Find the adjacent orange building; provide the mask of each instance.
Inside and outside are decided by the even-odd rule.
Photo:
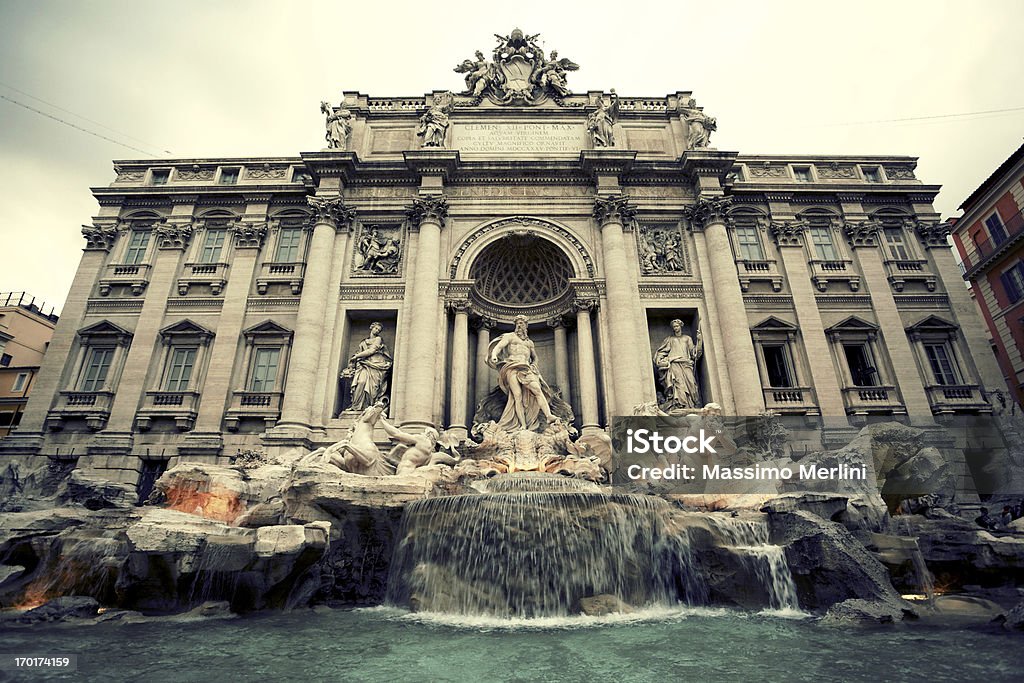
[[[964,277],[969,281],[989,331],[992,347],[1008,385],[1010,397],[1020,405],[1024,405],[1024,215],[1024,145],[1022,145],[964,201],[960,208],[965,213],[953,225],[952,237],[963,261]]]
[[[51,308],[24,292],[0,292],[0,437],[7,435],[19,424],[22,413],[58,319]]]

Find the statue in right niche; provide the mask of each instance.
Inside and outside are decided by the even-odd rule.
[[[695,374],[695,363],[701,357],[703,350],[703,342],[700,329],[696,330],[696,342],[686,333],[683,321],[679,319],[671,320],[672,335],[665,338],[656,351],[653,358],[662,388],[664,399],[660,407],[665,412],[699,407],[700,396]]]
[[[350,410],[362,411],[380,402],[386,402],[388,391],[388,376],[393,362],[387,346],[381,335],[383,328],[380,322],[372,322],[370,326],[368,337],[361,341],[357,352],[352,355],[346,368],[341,372],[341,378],[351,380],[351,397]]]

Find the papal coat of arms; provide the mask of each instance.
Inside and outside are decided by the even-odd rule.
[[[578,70],[579,66],[567,58],[559,59],[557,51],[553,51],[546,57],[543,51],[535,42],[541,34],[526,35],[516,27],[509,36],[494,34],[499,42],[492,52],[492,60],[487,60],[481,51],[476,51],[474,59],[467,59],[453,70],[465,74],[466,89],[462,94],[477,97],[487,96],[496,103],[503,104],[518,103],[535,104],[544,100],[547,96],[562,97],[570,94],[566,80],[567,72]]]

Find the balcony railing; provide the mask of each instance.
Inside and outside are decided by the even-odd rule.
[[[979,243],[975,243],[974,253],[968,253],[964,261],[966,273],[964,277],[969,278],[992,257],[1016,243],[1024,233],[1024,215],[1019,211],[1003,223],[1005,238],[994,239],[990,237]]]
[[[846,281],[851,291],[859,291],[861,276],[853,267],[853,262],[849,259],[811,259],[809,263],[811,272],[811,278],[818,290],[823,292],[827,291],[829,283],[835,281]]]
[[[191,429],[196,418],[200,394],[193,391],[147,391],[142,406],[138,411],[135,420],[136,429],[140,431],[146,431],[151,428],[153,419],[165,418],[173,420],[180,431],[187,431]]]
[[[938,414],[960,412],[987,412],[991,410],[991,405],[984,400],[979,385],[960,385],[932,385],[925,388],[934,413]]]
[[[806,414],[819,412],[812,389],[808,387],[763,387],[764,400],[767,409],[782,414]]]
[[[88,428],[94,431],[98,431],[104,428],[109,417],[114,393],[109,391],[68,391],[60,391],[56,405],[49,412],[47,416],[47,425],[50,430],[57,431],[63,429],[64,422],[69,419],[84,419]]]
[[[181,296],[186,296],[193,285],[209,285],[211,295],[216,296],[220,295],[227,281],[229,267],[227,263],[190,263],[185,266],[183,275],[178,281],[178,291]]]
[[[304,274],[305,264],[300,262],[264,262],[257,278],[257,292],[262,295],[267,293],[271,284],[283,284],[289,286],[293,295],[298,295],[301,291]]]
[[[776,261],[772,259],[737,259],[736,261],[739,281],[743,292],[748,291],[750,283],[756,281],[765,281],[771,284],[773,291],[778,292],[782,289],[783,278],[778,270]]]
[[[842,392],[844,401],[848,414],[856,414],[884,413],[889,414],[906,412],[895,386],[885,385],[878,386],[865,386],[843,387]]]
[[[151,264],[108,264],[104,273],[98,283],[99,295],[108,296],[113,287],[118,286],[128,287],[135,296],[141,295],[148,284],[150,278]]]
[[[933,292],[936,288],[937,277],[928,267],[928,261],[921,259],[887,259],[884,263],[889,281],[895,291],[902,292],[907,281],[922,281],[928,290]]]
[[[238,431],[241,419],[263,419],[266,428],[273,427],[280,416],[282,396],[281,392],[234,391],[229,409],[225,414],[225,426],[230,431]]]

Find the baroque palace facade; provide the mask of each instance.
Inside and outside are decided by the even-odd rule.
[[[79,460],[77,466],[125,483],[149,479],[180,459],[227,459],[243,450],[307,449],[340,440],[352,421],[349,360],[363,348],[373,322],[385,349],[379,387],[393,420],[409,428],[442,427],[462,439],[472,430],[475,408],[497,382],[487,357],[489,344],[525,314],[543,378],[569,403],[581,433],[594,433],[641,404],[671,402],[655,358],[679,319],[690,338],[698,399],[687,408],[715,401],[729,414],[756,415],[766,410],[834,423],[841,432],[880,415],[931,425],[948,415],[992,412],[989,395],[1003,380],[932,203],[940,187],[918,180],[913,157],[747,155],[713,148],[708,140],[716,124],[685,91],[654,99],[568,91],[573,62],[546,56],[517,30],[486,56],[462,63],[466,92],[382,99],[347,91],[339,107],[326,106],[328,148],[294,157],[120,161],[110,185],[92,189],[100,210],[83,232],[87,243],[69,296],[18,431],[0,444],[0,452]]]

